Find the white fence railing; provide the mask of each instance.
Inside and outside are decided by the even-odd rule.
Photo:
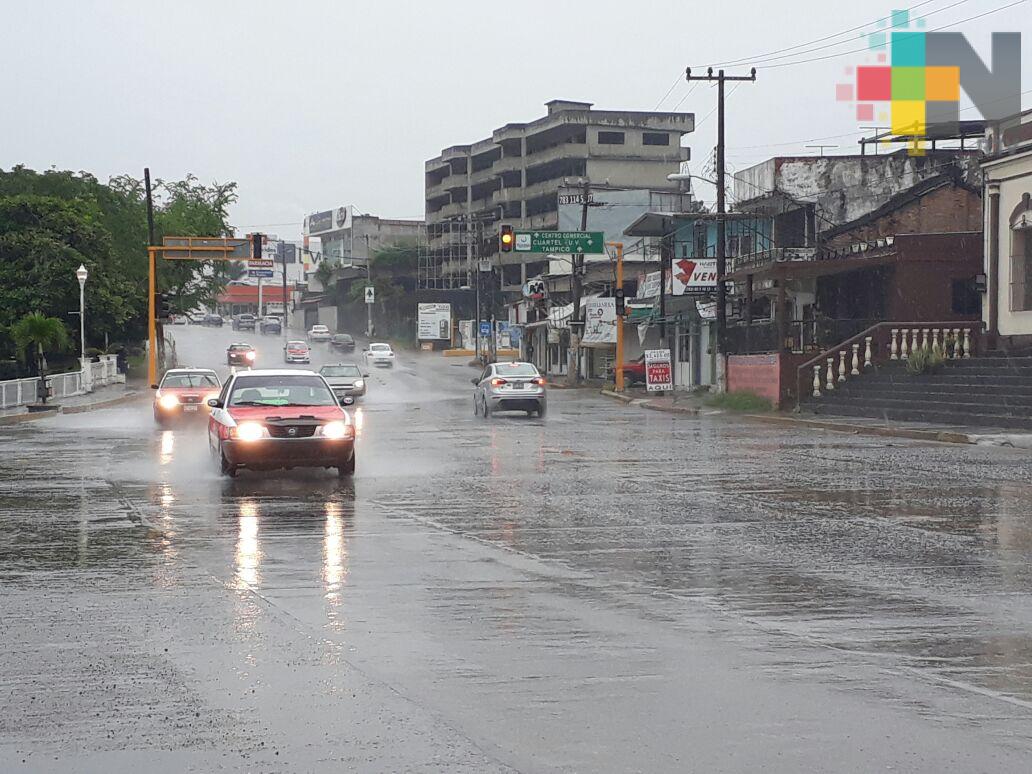
[[[98,361],[89,363],[89,374],[85,385],[83,381],[83,371],[48,375],[51,391],[47,399],[58,399],[87,393],[98,387],[125,381],[124,375],[118,373],[116,355],[102,355]],[[0,382],[0,409],[12,408],[38,402],[39,378],[33,377]]]

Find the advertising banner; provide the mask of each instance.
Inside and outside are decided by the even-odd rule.
[[[585,326],[582,344],[589,345],[616,344],[616,299],[611,298],[588,298],[585,302]]]
[[[674,258],[671,262],[671,295],[678,296],[715,293],[717,289],[717,260],[708,258],[702,259]]]
[[[451,305],[447,303],[419,303],[418,307],[417,328],[417,338],[422,341],[427,340],[451,340]]]

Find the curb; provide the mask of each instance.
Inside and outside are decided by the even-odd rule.
[[[604,389],[599,392],[604,396],[620,401],[627,405],[632,405],[646,409],[666,413],[696,416],[700,415],[700,409],[693,407],[688,407],[672,405],[668,406],[654,404],[650,400],[631,396],[623,395],[607,389]],[[716,411],[712,413],[724,413]]]
[[[960,432],[911,429],[907,428],[874,427],[862,425],[801,419],[774,415],[750,415],[744,415],[745,418],[768,423],[827,430],[846,433],[882,437],[891,437],[969,445],[977,443],[978,436],[974,436]]]
[[[18,424],[30,421],[54,417],[66,414],[76,414],[109,408],[118,405],[135,401],[145,397],[147,393],[141,391],[94,403],[76,406],[63,407],[57,410],[35,413],[29,413],[0,417],[0,426]]]

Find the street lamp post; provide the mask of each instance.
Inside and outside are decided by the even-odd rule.
[[[80,359],[82,379],[82,386],[85,391],[90,391],[92,387],[91,370],[85,354],[84,293],[85,284],[88,277],[88,272],[84,265],[80,264],[79,268],[76,271],[76,276],[79,284],[80,292]]]

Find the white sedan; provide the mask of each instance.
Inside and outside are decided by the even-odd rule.
[[[385,343],[371,343],[368,348],[364,351],[367,364],[372,365],[388,367],[393,367],[395,363],[395,354],[389,344]]]
[[[307,334],[309,341],[329,341],[331,337],[330,331],[326,325],[312,325],[312,327]]]

